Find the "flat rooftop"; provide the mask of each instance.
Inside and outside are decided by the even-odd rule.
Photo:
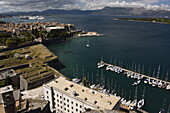
[[[1,87],[0,90],[0,94],[5,93],[11,91],[13,91],[12,85],[8,85],[10,86]]]
[[[0,80],[6,78],[7,77],[11,77],[16,76],[16,74],[14,70],[12,69],[4,71],[2,71],[0,73]]]
[[[62,77],[60,77],[46,84],[43,84],[49,86],[49,87],[53,87],[63,91],[64,92],[71,96],[72,94],[73,96],[73,92],[76,92],[77,96],[74,97],[82,100],[83,100],[84,102],[86,97],[86,102],[87,102],[99,107],[99,109],[110,109],[110,110],[114,108],[120,99],[121,98],[113,95],[110,95],[102,93],[99,92],[86,87],[80,85],[70,81],[66,80],[66,78]]]

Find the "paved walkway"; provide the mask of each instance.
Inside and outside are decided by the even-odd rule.
[[[42,86],[40,87],[33,89],[21,92],[22,96],[22,99],[43,99],[43,87]]]

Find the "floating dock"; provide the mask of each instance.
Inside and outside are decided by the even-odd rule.
[[[163,89],[163,85],[165,85],[166,83],[166,88],[169,84],[170,86],[170,82],[163,80],[157,78],[151,77],[147,75],[136,72],[135,72],[131,70],[126,69],[122,67],[117,66],[112,64],[105,63],[104,61],[101,61],[97,64],[99,69],[100,68],[101,68],[105,66],[111,66],[116,67],[120,69],[125,73],[130,72],[134,72],[132,73],[138,74],[142,76],[144,77],[142,78],[150,79],[154,80],[161,81],[164,83],[162,86]],[[169,90],[169,89],[168,88],[168,90]],[[165,87],[164,87],[164,88],[165,88]]]

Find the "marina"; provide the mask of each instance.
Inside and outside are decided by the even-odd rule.
[[[163,80],[159,79],[159,77],[155,78],[156,77],[152,77],[147,75],[132,71],[133,70],[129,70],[115,65],[106,63],[102,60],[98,63],[97,64],[98,68],[102,68],[102,67],[106,66],[106,70],[108,70],[118,73],[122,73],[128,77],[129,78],[135,79],[138,80],[131,85],[137,85],[141,83],[141,80],[145,79],[144,82],[145,84],[149,84],[153,86],[151,87],[156,87],[168,90],[170,90],[170,82]],[[159,76],[160,66],[158,68],[157,76]]]
[[[114,21],[111,22],[110,20],[106,21],[103,19],[107,17],[103,17],[98,21],[93,21],[93,18],[99,18],[97,17],[88,17],[90,20],[87,27],[84,23],[87,16],[81,16],[74,15],[76,16],[71,15],[72,19],[70,19],[70,15],[60,15],[60,19],[57,15],[55,18],[56,21],[63,22],[71,23],[73,21],[78,28],[87,30],[90,26],[90,31],[94,31],[108,35],[104,37],[91,37],[79,38],[68,43],[58,45],[54,45],[48,46],[50,50],[60,57],[60,61],[66,65],[67,65],[67,68],[61,70],[62,73],[66,75],[70,78],[74,78],[72,72],[73,74],[73,68],[76,64],[78,68],[79,78],[82,78],[82,67],[84,64],[85,70],[85,75],[89,77],[90,75],[90,80],[91,85],[95,85],[95,89],[100,83],[102,87],[104,82],[109,83],[112,88],[111,93],[118,95],[127,100],[125,101],[133,100],[134,91],[136,86],[138,87],[138,97],[140,101],[142,99],[141,95],[144,87],[146,87],[145,101],[145,105],[141,109],[148,111],[150,113],[158,113],[158,110],[162,107],[163,99],[167,97],[166,105],[164,109],[167,111],[170,100],[169,91],[156,87],[152,87],[152,85],[146,84],[143,83],[145,79],[141,80],[141,83],[137,85],[131,85],[138,79],[132,79],[129,75],[129,79],[127,79],[127,76],[122,73],[114,73],[111,71],[105,71],[106,67],[100,69],[96,69],[96,65],[99,61],[102,54],[104,57],[104,61],[110,64],[114,64],[129,70],[131,70],[130,64],[133,62],[141,62],[141,69],[143,64],[145,64],[145,71],[146,75],[152,75],[153,69],[155,66],[155,74],[157,71],[157,69],[160,63],[162,71],[165,64],[167,70],[169,67],[169,53],[167,53],[168,47],[163,45],[168,45],[169,41],[164,42],[163,40],[169,39],[168,36],[164,34],[168,33],[169,26],[160,24],[136,23],[132,24],[126,21],[122,21],[126,26],[123,25]],[[117,62],[117,63],[110,62],[110,57],[118,58],[123,60],[123,65]],[[138,29],[134,29],[137,33],[134,34],[131,28],[135,28],[140,25],[140,29],[145,29],[150,32],[144,32],[140,33]],[[157,31],[161,32],[165,36],[158,38],[160,37],[150,35],[150,33],[159,35],[161,33],[155,32]],[[85,47],[89,39],[90,44],[90,48]],[[106,80],[101,82],[101,74],[100,74],[103,69],[103,73],[102,78]],[[166,74],[163,74],[164,75],[159,77],[162,79],[166,79]],[[132,31],[133,36],[124,35]],[[151,65],[151,74],[147,73]],[[163,41],[164,43],[161,45],[155,45]],[[130,100],[128,94],[131,89],[131,93]],[[151,51],[155,48],[159,49],[156,51]],[[106,30],[104,30],[103,27],[109,28]],[[93,80],[91,79],[92,75],[93,71]],[[99,76],[95,73],[98,71]],[[123,96],[121,94],[123,88]],[[67,19],[65,20],[62,19],[67,17]],[[170,80],[170,75],[167,79]],[[77,17],[80,20],[76,20]],[[154,40],[155,37],[158,40]],[[133,66],[133,72],[135,67]],[[95,24],[93,27],[93,22]],[[48,20],[48,17],[45,18]],[[53,16],[50,19],[54,18]],[[116,84],[116,87],[113,85]],[[95,25],[99,24],[99,26]],[[163,56],[164,58],[160,57]]]

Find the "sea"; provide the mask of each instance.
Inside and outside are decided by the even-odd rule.
[[[168,81],[170,81],[170,24],[166,24],[143,22],[116,20],[113,18],[119,18],[114,16],[101,16],[91,15],[69,14],[58,14],[52,15],[45,16],[45,20],[37,20],[42,22],[47,22],[51,21],[54,22],[74,24],[77,29],[81,29],[85,31],[94,31],[102,34],[106,34],[106,36],[98,37],[81,37],[73,39],[69,42],[59,44],[55,44],[47,46],[48,49],[53,52],[66,67],[60,70],[61,73],[70,78],[72,78],[86,76],[91,83],[99,84],[103,84],[109,89],[115,90],[117,94],[124,98],[128,100],[134,100],[135,96],[139,101],[142,97],[144,92],[145,104],[142,109],[147,111],[150,113],[158,113],[161,108],[165,109],[166,112],[170,104],[170,91],[156,87],[152,87],[152,86],[148,84],[144,84],[143,81],[137,86],[132,85],[136,80],[128,78],[123,74],[118,74],[110,71],[106,71],[105,67],[101,69],[97,69],[97,64],[102,58],[105,62],[117,65],[127,68],[131,70],[135,70],[150,76],[158,77],[165,80],[169,73]],[[17,16],[10,18],[5,18],[4,21],[21,22],[33,22],[38,21],[36,20],[19,20]],[[87,42],[89,42],[90,46],[88,49],[86,46]],[[160,65],[160,71],[157,70]]]

